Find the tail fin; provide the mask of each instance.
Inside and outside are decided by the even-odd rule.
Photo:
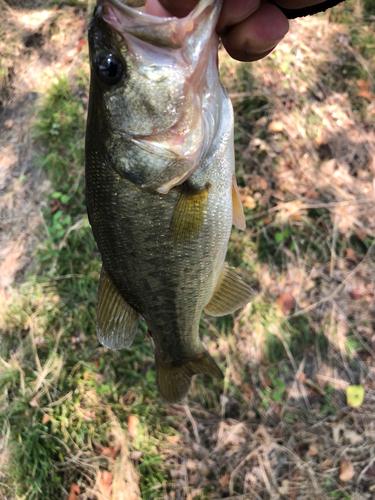
[[[191,382],[191,378],[196,374],[205,374],[210,375],[220,380],[224,378],[222,372],[210,355],[202,348],[202,352],[194,359],[185,363],[180,366],[165,365],[156,352],[155,362],[158,386],[163,399],[168,403],[176,403],[180,401],[185,397],[189,390]]]

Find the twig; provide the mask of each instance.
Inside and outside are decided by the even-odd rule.
[[[192,415],[189,407],[186,404],[184,405],[185,411],[193,428],[194,435],[197,443],[200,445],[200,439],[197,426],[195,421]]]
[[[289,316],[289,319],[303,315],[310,311],[316,309],[320,305],[335,298],[345,286],[358,271],[370,254],[375,246],[375,239],[372,243],[365,256],[362,260],[349,274],[343,281],[330,295],[303,309]]]

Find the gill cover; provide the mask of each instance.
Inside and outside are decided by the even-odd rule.
[[[162,18],[142,13],[120,0],[99,0],[102,18],[114,34],[118,47],[129,66],[126,81],[121,95],[124,101],[124,113],[118,112],[121,106],[120,89],[109,90],[104,97],[109,114],[113,117],[112,127],[116,134],[116,144],[110,148],[109,155],[123,158],[116,168],[120,174],[143,187],[165,193],[188,178],[198,167],[207,154],[216,135],[219,122],[222,100],[221,85],[218,77],[216,60],[218,39],[214,30],[223,0],[201,0],[193,11],[186,17],[181,19],[173,17]],[[126,151],[132,151],[131,155],[119,155],[117,149],[122,140],[127,142]],[[111,70],[112,61],[103,60]],[[116,65],[116,59],[113,59],[113,70]],[[133,88],[134,95],[129,96]]]

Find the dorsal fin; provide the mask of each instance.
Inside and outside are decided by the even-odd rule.
[[[245,230],[246,226],[245,216],[244,215],[243,206],[241,201],[239,189],[237,183],[235,174],[233,174],[232,191],[232,222],[238,229]]]
[[[227,263],[225,263],[215,290],[211,299],[204,309],[207,314],[214,316],[223,316],[232,313],[245,305],[252,300],[254,293],[250,286],[245,283],[237,274],[230,269]]]
[[[203,224],[206,211],[209,187],[211,186],[207,185],[203,190],[193,190],[185,185],[183,185],[181,191],[171,222],[170,229],[174,243],[181,243],[186,241],[198,234]]]
[[[113,283],[111,279],[106,272],[103,265],[99,288],[99,299],[97,315],[97,336],[101,344],[111,349],[123,349],[131,345],[137,332],[138,324],[140,316],[126,301]]]

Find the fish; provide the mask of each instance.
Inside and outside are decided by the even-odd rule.
[[[86,201],[89,220],[102,260],[96,325],[99,342],[111,349],[122,349],[131,346],[141,318],[145,319],[154,347],[157,386],[163,399],[169,404],[181,401],[187,395],[194,375],[203,373],[223,380],[223,373],[204,347],[199,337],[199,324],[202,312],[215,316],[223,316],[245,306],[253,298],[253,290],[224,262],[233,223],[241,229],[245,229],[245,220],[234,171],[233,113],[231,102],[219,80],[217,65],[218,40],[215,29],[222,1],[202,0],[186,18],[162,18],[151,16],[118,0],[98,0],[89,29],[89,46],[91,74],[85,152]]]

